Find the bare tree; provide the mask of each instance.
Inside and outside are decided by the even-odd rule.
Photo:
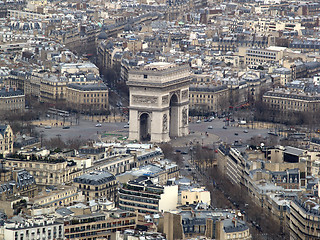
[[[165,158],[170,159],[174,158],[173,157],[174,150],[171,144],[167,143],[163,143],[159,145],[161,146],[160,147],[163,153]]]

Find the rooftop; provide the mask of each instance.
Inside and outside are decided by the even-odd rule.
[[[74,179],[74,182],[79,183],[93,185],[99,185],[104,184],[108,182],[115,181],[116,179],[114,175],[106,171],[100,171],[102,172],[97,171],[93,171],[88,174],[85,174],[78,177]]]

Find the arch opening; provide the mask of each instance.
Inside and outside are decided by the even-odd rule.
[[[151,130],[151,121],[150,117],[148,113],[143,113],[140,117],[140,141],[150,141],[151,139],[150,128]]]
[[[169,110],[170,121],[169,128],[169,136],[170,138],[179,136],[179,128],[178,130],[179,123],[178,125],[179,117],[179,113],[178,98],[176,94],[173,94],[171,97],[170,101]]]

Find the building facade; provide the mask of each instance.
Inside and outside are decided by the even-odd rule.
[[[311,239],[320,239],[320,227],[319,229],[320,214],[318,209],[319,205],[315,199],[309,199],[311,200],[304,199],[300,199],[296,198],[296,199],[290,202],[290,211],[287,212],[287,223],[289,227],[290,231],[290,239],[300,239],[304,240]]]
[[[107,171],[95,171],[87,174],[82,175],[74,179],[74,183],[77,187],[82,192],[85,197],[87,201],[93,200],[101,198],[106,198],[111,201],[116,201],[117,187],[116,177]]]
[[[101,83],[102,84],[86,84],[82,85],[78,84],[69,84],[66,89],[66,103],[70,108],[81,111],[89,111],[87,112],[107,110],[108,108],[108,89],[106,85]]]
[[[0,89],[0,113],[4,113],[21,112],[25,109],[25,96],[23,92],[24,91],[18,90],[14,87],[15,88],[9,88],[11,87],[7,86],[4,88]]]
[[[117,231],[123,231],[127,229],[135,229],[137,221],[137,217],[135,213],[119,210],[115,210],[113,211],[109,211],[105,213],[95,213],[88,215],[81,215],[68,218],[70,219],[65,219],[64,222],[65,235],[66,239],[86,240],[99,239],[97,238],[110,239],[111,234]]]
[[[119,191],[119,207],[124,210],[135,212],[133,211],[137,211],[143,214],[154,214],[158,213],[162,211],[167,211],[175,209],[177,205],[178,197],[178,186],[158,186],[154,184],[146,178],[140,176],[140,179],[130,181],[122,186]]]
[[[270,91],[266,92],[263,96],[263,102],[268,105],[272,109],[282,111],[306,112],[316,112],[320,110],[320,94],[312,94],[301,92],[295,91],[291,91],[284,89],[277,89]]]
[[[11,222],[13,223],[6,223],[4,227],[4,239],[8,240],[27,239],[41,239],[54,240],[52,239],[60,240],[64,240],[64,226],[63,222],[60,222],[53,219],[49,219],[42,217],[31,220],[31,219],[21,223]]]
[[[13,132],[10,126],[11,125],[0,125],[0,155],[1,153],[4,157],[8,154],[12,153],[13,151],[13,136],[14,138]]]
[[[16,158],[6,158],[4,163],[6,167],[13,167],[16,169],[26,169],[29,173],[33,175],[38,186],[42,186],[53,185],[59,185],[63,183],[71,183],[75,177],[79,177],[82,173],[82,169],[78,169],[76,165],[65,160],[59,160],[55,159],[49,160],[31,160],[27,161],[23,158],[20,159]]]

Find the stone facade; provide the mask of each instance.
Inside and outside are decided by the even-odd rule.
[[[4,156],[13,152],[13,132],[10,126],[11,125],[0,125],[0,154],[2,154]]]
[[[171,137],[180,137],[188,134],[189,86],[190,74],[188,65],[177,66],[173,64],[165,63],[153,63],[139,69],[130,69],[129,74],[128,85],[130,89],[130,118],[129,139],[133,140],[157,142],[165,142],[169,141]]]

